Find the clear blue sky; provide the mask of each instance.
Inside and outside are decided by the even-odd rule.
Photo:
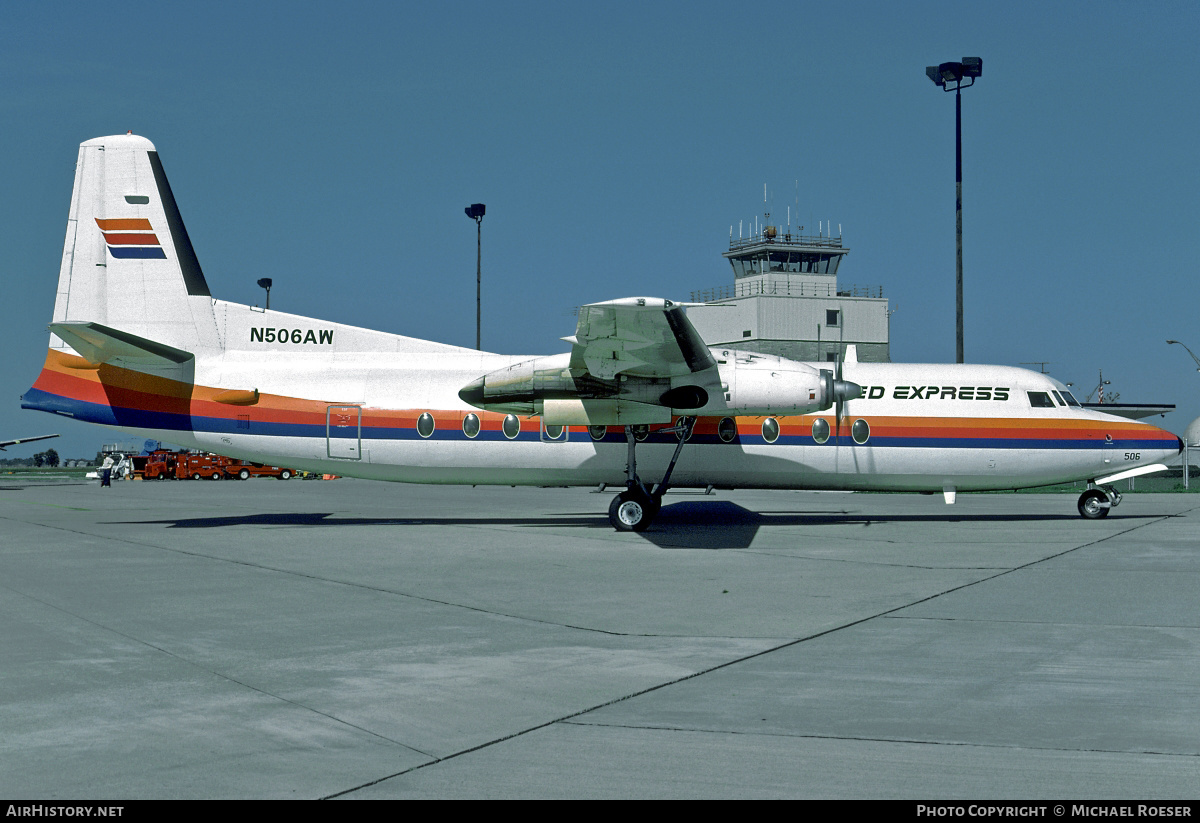
[[[9,3],[0,15],[3,280],[7,310],[0,367],[0,439],[59,431],[62,456],[91,456],[109,431],[19,408],[18,397],[36,377],[44,356],[77,149],[84,139],[131,130],[156,142],[211,289],[221,299],[261,304],[260,277],[273,277],[272,308],[467,346],[474,345],[475,227],[462,208],[483,201],[483,347],[507,353],[545,354],[564,350],[577,304],[637,294],[678,299],[733,279],[723,258],[730,226],[762,214],[764,182],[778,218],[791,205],[802,225],[832,219],[851,250],[839,273],[840,282],[882,286],[894,309],[891,356],[899,362],[954,361],[954,99],[925,78],[925,65],[979,55],[984,77],[963,95],[966,359],[999,365],[1048,360],[1050,373],[1088,395],[1101,368],[1122,401],[1176,403],[1180,410],[1159,423],[1179,433],[1200,411],[1200,373],[1175,338],[1200,351],[1198,315],[1200,74],[1194,69],[1200,6],[1194,2],[790,2],[775,3],[304,3]]]

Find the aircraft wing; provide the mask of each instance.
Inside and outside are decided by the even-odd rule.
[[[98,364],[118,359],[151,365],[172,365],[186,362],[193,357],[191,353],[94,322],[56,322],[49,325],[50,331],[59,336],[88,361]]]
[[[570,357],[571,371],[584,370],[596,378],[609,381],[621,374],[643,377],[668,378],[704,371],[715,367],[716,363],[703,340],[688,319],[681,305],[659,298],[627,298],[586,305],[580,308],[576,333],[569,341],[573,346]]]
[[[0,451],[3,451],[8,446],[21,444],[31,442],[58,437],[58,434],[46,435],[30,437],[5,441],[0,441]]]

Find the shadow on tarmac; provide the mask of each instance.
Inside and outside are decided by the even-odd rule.
[[[754,512],[730,501],[686,501],[663,506],[651,528],[638,536],[661,548],[693,548],[715,549],[748,548],[762,526],[870,526],[877,523],[1045,522],[1081,520],[1074,512],[1058,514],[934,514],[922,513],[874,516],[865,512],[838,511]],[[193,529],[237,527],[300,527],[403,526],[469,526],[492,525],[503,527],[612,529],[606,516],[597,514],[563,514],[532,517],[343,517],[331,512],[280,512],[243,515],[142,521],[108,521],[106,525],[165,525],[170,528]]]

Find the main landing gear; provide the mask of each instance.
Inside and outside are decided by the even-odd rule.
[[[1091,487],[1081,495],[1078,501],[1078,510],[1081,516],[1087,519],[1099,519],[1108,516],[1110,509],[1120,504],[1124,497],[1111,486]]]
[[[649,526],[661,508],[662,497],[668,487],[670,478],[684,444],[691,435],[696,418],[681,417],[674,427],[656,430],[656,433],[675,433],[678,438],[678,444],[661,481],[651,491],[639,478],[636,468],[636,450],[637,435],[633,426],[626,426],[625,431],[628,447],[626,490],[615,497],[609,507],[609,521],[616,530],[642,532]]]

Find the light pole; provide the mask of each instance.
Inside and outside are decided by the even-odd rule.
[[[1186,345],[1179,341],[1175,340],[1167,340],[1167,344],[1178,344],[1184,347],[1184,348],[1196,363],[1198,367],[1196,371],[1200,371],[1200,359]]]
[[[484,204],[478,203],[465,208],[466,215],[477,223],[477,324],[476,346],[477,350],[481,350],[480,322],[481,318],[481,224],[486,208]]]
[[[962,62],[948,62],[926,68],[926,73],[930,80],[947,92],[953,90],[956,94],[956,347],[957,363],[964,363],[963,322],[962,230],[962,152],[961,129],[961,88],[970,87],[982,72],[982,60],[978,57],[964,57]],[[971,82],[962,83],[969,78]]]
[[[257,281],[257,285],[265,289],[266,291],[266,303],[265,308],[269,310],[270,289],[271,289],[273,282],[271,278],[262,278]]]

